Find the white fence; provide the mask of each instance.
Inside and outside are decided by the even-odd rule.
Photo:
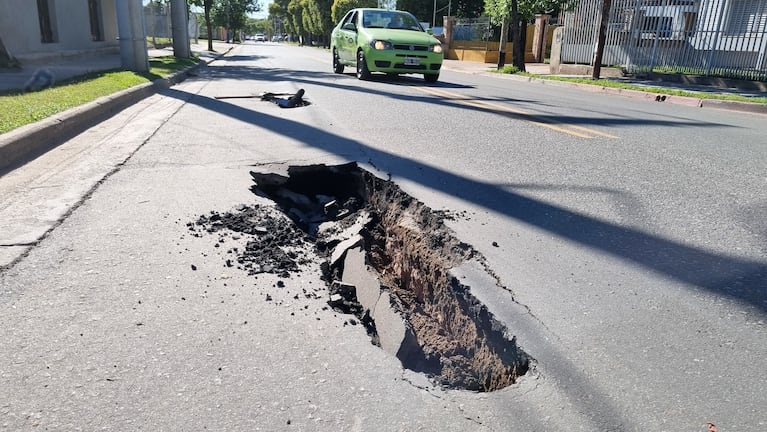
[[[767,81],[767,0],[613,0],[609,19],[603,64],[623,66],[629,73],[654,71],[728,77],[753,80]],[[580,0],[574,10],[565,14],[561,62],[588,64],[592,62],[603,0]]]

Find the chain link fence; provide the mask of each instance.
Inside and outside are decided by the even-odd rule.
[[[471,18],[456,18],[453,28],[451,48],[462,49],[477,49],[481,48],[487,50],[491,42],[496,42],[499,37],[495,32],[495,29],[491,23],[489,17]]]
[[[172,44],[171,10],[169,5],[152,3],[150,6],[144,6],[144,22],[148,43],[158,48],[164,46]]]
[[[144,6],[144,21],[148,43],[156,48],[160,48],[172,45],[173,40],[170,5],[165,4],[161,4],[153,7]],[[188,17],[188,34],[192,43],[198,43],[199,38],[207,38],[203,14],[194,13],[190,13]],[[214,39],[218,36],[214,34]]]

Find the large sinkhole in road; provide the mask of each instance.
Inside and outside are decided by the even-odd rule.
[[[329,291],[328,303],[337,310],[354,314],[366,327],[374,343],[398,358],[406,368],[427,374],[439,384],[451,388],[479,391],[493,391],[509,386],[528,371],[531,358],[516,345],[516,340],[489,312],[450,271],[465,260],[482,258],[471,246],[458,240],[444,222],[445,212],[435,212],[404,192],[393,182],[381,179],[352,163],[338,166],[315,165],[289,167],[287,175],[251,172],[254,193],[271,199],[289,219],[277,224],[257,208],[243,206],[235,212],[201,217],[197,223],[212,231],[225,228],[255,237],[240,254],[236,261],[252,273],[269,272],[286,276],[308,260],[297,246],[304,242],[314,245],[315,252],[323,257],[322,272]]]

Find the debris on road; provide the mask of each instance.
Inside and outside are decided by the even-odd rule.
[[[305,89],[300,89],[295,93],[283,93],[263,92],[257,96],[253,95],[239,95],[219,96],[215,96],[215,99],[237,99],[258,98],[264,101],[272,102],[276,104],[281,108],[290,108],[301,107],[310,105],[310,102],[304,99]],[[279,96],[290,96],[286,98]]]

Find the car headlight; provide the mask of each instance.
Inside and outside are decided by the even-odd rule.
[[[443,51],[441,44],[435,44],[430,47],[430,51],[434,52],[435,53],[442,53]]]
[[[391,42],[379,40],[373,40],[371,43],[371,47],[377,50],[389,50],[393,48]]]

